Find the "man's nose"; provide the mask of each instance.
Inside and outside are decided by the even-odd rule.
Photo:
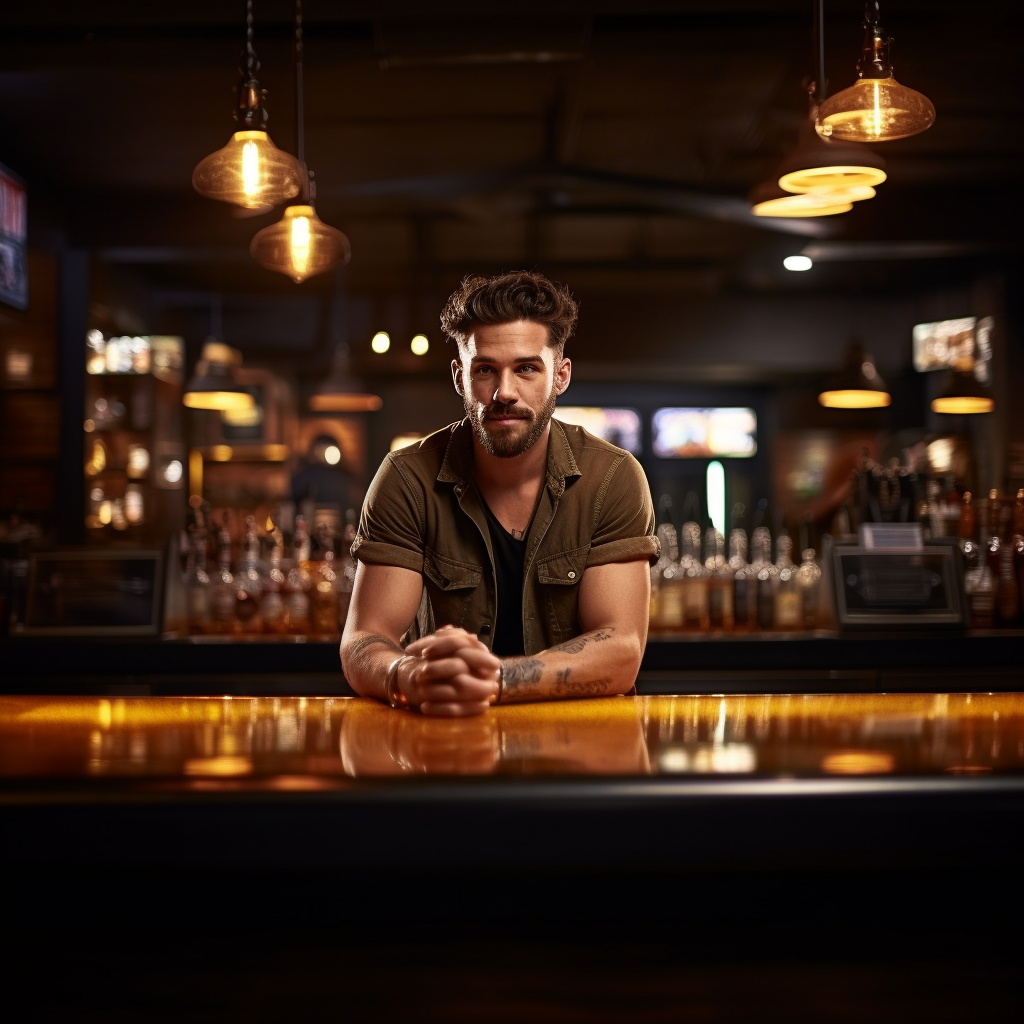
[[[505,405],[513,403],[518,399],[518,390],[516,386],[516,378],[513,370],[508,369],[499,374],[498,383],[492,398],[493,402]]]

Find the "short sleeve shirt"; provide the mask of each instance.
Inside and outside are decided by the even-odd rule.
[[[411,637],[433,631],[437,624],[452,623],[473,632],[490,647],[498,612],[493,553],[483,503],[473,478],[472,426],[464,419],[386,457],[368,489],[351,555],[366,563],[400,566],[422,574],[425,592]],[[576,426],[551,420],[546,471],[538,506],[527,535],[521,612],[525,654],[534,654],[579,634],[578,593],[584,573],[590,566],[644,559],[653,563],[659,555],[650,490],[642,468],[632,455]]]

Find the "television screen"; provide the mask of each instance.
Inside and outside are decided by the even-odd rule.
[[[582,426],[591,433],[636,455],[641,454],[642,444],[642,427],[640,415],[636,410],[629,408],[615,408],[572,406],[557,406],[554,416],[563,422]]]
[[[712,458],[717,457],[748,458],[756,455],[756,414],[752,408],[697,408],[665,407],[655,411],[652,423],[652,442],[654,454],[662,458]]]
[[[0,164],[0,300],[17,309],[26,310],[28,305],[27,231],[26,194],[24,184]]]

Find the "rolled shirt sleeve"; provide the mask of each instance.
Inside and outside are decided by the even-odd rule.
[[[660,543],[654,534],[655,518],[650,489],[642,468],[633,456],[625,454],[609,469],[595,504],[595,522],[586,567],[611,563],[644,559],[653,564],[660,556]]]
[[[422,573],[424,561],[424,515],[423,496],[417,493],[416,482],[403,470],[400,461],[390,452],[380,466],[369,487],[362,509],[356,536],[350,550],[352,556],[366,563],[391,565]]]

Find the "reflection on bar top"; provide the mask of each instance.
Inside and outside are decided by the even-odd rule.
[[[263,789],[320,789],[342,786],[357,778],[492,776],[545,779],[573,777],[704,776],[815,778],[830,776],[939,776],[981,774],[1024,775],[1024,693],[670,696],[626,697],[496,707],[479,718],[446,721],[394,710],[364,698],[240,697],[65,698],[21,696],[0,698],[0,787],[30,780],[118,779],[189,788],[216,788],[229,783]]]

